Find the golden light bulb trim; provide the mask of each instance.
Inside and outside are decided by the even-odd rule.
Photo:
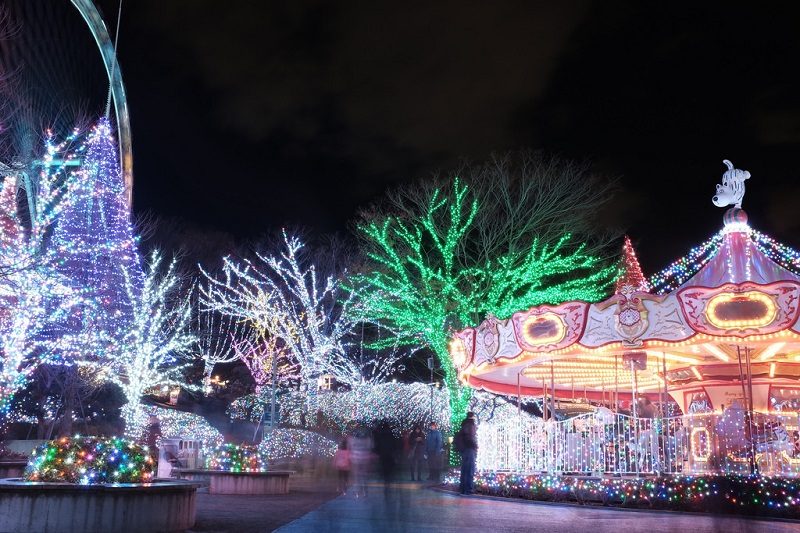
[[[772,323],[775,319],[777,315],[778,309],[773,299],[766,294],[759,291],[747,291],[743,293],[735,293],[727,292],[716,295],[709,300],[705,314],[707,320],[714,326],[720,329],[726,329],[735,328],[739,329],[748,328],[757,328],[766,326]],[[718,307],[737,302],[740,303],[753,303],[762,304],[765,308],[761,315],[746,319],[730,319],[719,316],[718,311]]]

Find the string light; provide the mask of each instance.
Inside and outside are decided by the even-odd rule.
[[[64,362],[64,355],[72,352],[74,347],[90,344],[94,334],[81,331],[68,333],[56,326],[70,323],[79,308],[91,309],[92,302],[84,302],[81,296],[55,268],[52,262],[43,259],[43,254],[51,234],[53,224],[65,210],[65,199],[74,193],[77,181],[73,175],[65,174],[61,166],[55,169],[51,165],[56,155],[72,144],[72,136],[56,147],[48,136],[45,165],[34,191],[30,191],[29,216],[24,218],[17,211],[16,193],[18,185],[16,176],[6,176],[0,189],[0,268],[4,274],[0,278],[0,336],[3,344],[0,353],[0,421],[8,414],[11,397],[26,384],[32,372],[42,363]]]
[[[177,386],[189,390],[197,390],[199,386],[188,383],[183,372],[190,364],[187,360],[196,339],[189,329],[191,318],[191,304],[189,298],[174,298],[180,278],[175,272],[176,263],[174,259],[162,274],[160,254],[154,252],[140,290],[136,291],[136,285],[127,271],[123,269],[124,281],[132,307],[128,328],[119,339],[119,353],[113,360],[100,363],[101,368],[108,371],[108,377],[120,385],[128,401],[123,408],[123,416],[126,422],[126,435],[133,438],[142,433],[141,400],[146,388],[165,385],[171,387]]]
[[[391,370],[396,358],[385,359],[382,364],[369,361],[366,365],[353,355],[346,340],[355,324],[347,313],[354,300],[354,295],[342,291],[338,280],[333,274],[319,277],[316,265],[309,263],[303,243],[296,237],[291,237],[283,232],[284,248],[279,255],[264,256],[259,254],[257,262],[237,261],[230,257],[225,257],[220,280],[204,271],[208,284],[200,287],[204,307],[244,322],[255,331],[254,337],[238,344],[239,357],[244,359],[260,387],[269,380],[272,369],[271,358],[277,355],[283,380],[296,372],[313,393],[313,383],[320,375],[331,374],[341,383],[352,385],[360,384],[371,378],[379,379],[386,376]],[[369,376],[368,368],[378,368],[377,376]]]
[[[467,185],[457,178],[449,186],[437,189],[408,216],[391,216],[366,222],[357,229],[369,247],[367,256],[373,268],[350,277],[348,290],[359,297],[359,305],[350,308],[355,320],[373,323],[390,333],[384,342],[413,347],[424,346],[435,353],[444,374],[444,383],[450,394],[452,424],[461,423],[472,391],[460,384],[456,367],[449,355],[448,338],[452,330],[473,322],[476,311],[506,318],[519,309],[542,304],[573,300],[597,301],[605,296],[615,273],[615,267],[604,268],[601,259],[587,254],[583,245],[577,245],[569,234],[548,242],[537,239],[522,253],[512,253],[487,261],[472,252],[469,242],[480,207]]]
[[[143,281],[142,263],[131,221],[115,142],[110,121],[103,116],[88,135],[80,167],[71,178],[72,186],[64,198],[64,205],[54,229],[48,255],[56,271],[62,274],[86,302],[91,302],[91,307],[77,309],[66,323],[58,325],[66,332],[77,331],[91,331],[94,336],[74,345],[74,356],[80,359],[101,360],[114,358],[122,346],[118,341],[127,331],[134,303],[131,299],[137,297]]]

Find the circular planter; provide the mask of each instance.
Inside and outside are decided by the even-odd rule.
[[[155,531],[181,531],[191,528],[195,522],[195,504],[196,490],[201,484],[183,480],[161,481],[144,484],[81,485],[62,483],[27,482],[20,479],[0,479],[0,531],[24,531],[34,533],[72,533],[109,533],[113,532],[148,533]]]
[[[27,464],[27,459],[21,460],[8,460],[0,461],[0,479],[11,478],[17,478],[22,476]]]
[[[295,472],[287,470],[260,472],[235,472],[216,470],[194,469],[177,469],[179,476],[184,479],[202,483],[207,486],[209,494],[287,494],[289,490],[289,477]]]

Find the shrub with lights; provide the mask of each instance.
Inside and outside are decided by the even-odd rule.
[[[234,472],[266,472],[268,464],[268,455],[255,446],[239,445],[228,443],[213,448],[207,452],[205,459],[205,468],[208,470],[216,470]]]
[[[276,428],[265,433],[264,439],[259,445],[259,450],[272,459],[300,458],[306,456],[323,456],[332,457],[337,447],[337,443],[312,431],[293,429]]]
[[[577,478],[565,476],[488,472],[478,472],[475,478],[476,493],[495,496],[541,501],[571,501],[583,504],[590,503],[623,507],[695,512],[710,512],[726,514],[800,519],[800,482],[796,479],[760,476],[720,475],[695,476],[677,475],[652,478],[619,479]],[[459,482],[458,475],[446,477],[445,484],[455,490]]]
[[[87,437],[76,436],[71,438],[65,437],[41,445],[32,452],[24,476],[26,481],[76,483],[84,485],[118,483],[147,483],[152,481],[155,462],[146,448],[123,438]]]
[[[143,428],[137,439],[141,441],[147,441],[147,422],[150,415],[155,416],[159,421],[162,437],[190,437],[201,441],[204,446],[221,445],[225,439],[219,431],[209,424],[205,418],[199,415],[167,408],[155,407],[146,407],[136,415],[142,418],[137,422],[137,427]],[[157,437],[156,445],[160,447],[161,437]]]

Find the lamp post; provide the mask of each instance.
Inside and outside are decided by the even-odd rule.
[[[429,418],[429,424],[433,419],[432,413],[433,409],[433,400],[434,378],[434,361],[433,357],[429,357],[427,361],[428,367],[431,373],[430,386],[430,395]]]

